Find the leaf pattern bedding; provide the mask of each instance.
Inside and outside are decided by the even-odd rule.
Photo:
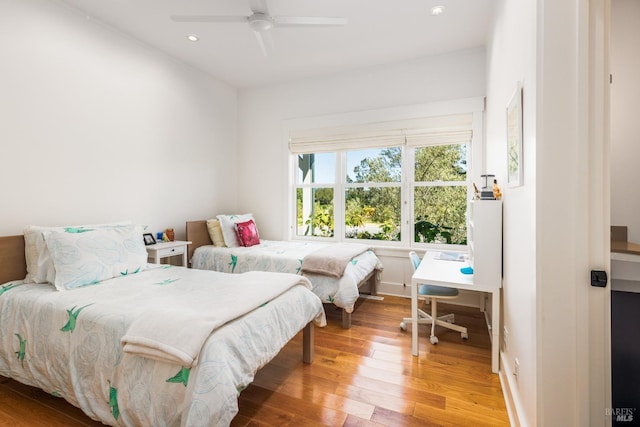
[[[241,273],[251,271],[269,271],[302,274],[301,270],[303,259],[306,255],[318,249],[328,247],[326,243],[295,241],[277,241],[261,240],[261,244],[248,247],[239,247],[229,248],[210,245],[202,246],[196,249],[191,260],[192,268],[231,273]],[[340,278],[314,274],[303,274],[312,281],[313,291],[324,303],[332,303],[351,314],[359,295],[358,285],[366,276],[374,270],[381,270],[383,266],[373,251],[369,250],[355,257],[347,266],[344,275]]]
[[[255,372],[275,356],[284,345],[310,321],[324,323],[324,313],[320,299],[303,286],[297,285],[251,312],[216,329],[206,340],[196,365],[192,368],[124,353],[119,342],[140,312],[139,307],[162,294],[162,288],[177,287],[201,274],[212,276],[212,289],[227,275],[168,266],[164,266],[104,281],[96,285],[68,291],[57,291],[52,285],[25,283],[17,280],[0,286],[0,374],[42,389],[79,407],[90,417],[112,426],[227,426],[238,411],[237,396],[253,379]],[[166,302],[168,316],[179,316]]]

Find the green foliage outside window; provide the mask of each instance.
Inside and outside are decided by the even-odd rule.
[[[466,170],[466,145],[452,144],[416,148],[415,152],[414,179],[416,186],[414,190],[414,242],[466,244],[466,213],[467,201]],[[421,187],[420,183],[429,183]],[[458,183],[466,185],[453,185],[453,183]]]
[[[299,188],[296,193],[297,203],[297,226],[303,230],[302,234],[308,236],[332,237],[334,233],[333,188],[317,188],[311,189],[311,195],[313,206],[312,212],[308,214],[305,221],[303,211],[303,206],[304,190]]]
[[[345,238],[351,238],[396,241],[400,241],[400,186],[396,187],[384,187],[350,188],[346,191],[345,202],[346,206],[345,215]]]
[[[414,242],[433,243],[466,244],[466,211],[467,203],[466,166],[466,145],[450,144],[415,148],[413,179],[414,217]],[[345,238],[399,241],[401,236],[402,151],[398,146],[379,150],[370,150],[375,154],[364,158],[347,173],[347,187],[344,194],[345,210]],[[313,188],[311,194],[312,211],[303,215],[303,192],[311,189],[297,188],[298,210],[298,227],[305,231],[301,234],[328,237],[334,235],[334,223],[333,188]]]

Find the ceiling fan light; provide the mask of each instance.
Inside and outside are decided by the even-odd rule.
[[[273,27],[273,22],[270,17],[264,14],[260,13],[255,13],[249,17],[248,20],[249,25],[252,30],[258,32],[267,31]]]

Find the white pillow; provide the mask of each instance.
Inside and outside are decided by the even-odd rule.
[[[238,241],[235,228],[235,224],[239,222],[245,222],[249,220],[253,220],[252,213],[239,215],[236,214],[232,215],[217,215],[217,219],[219,220],[223,235],[225,243],[227,247],[238,247],[241,245]]]
[[[110,228],[131,225],[131,221],[127,220],[119,222],[72,226],[66,226],[54,227],[31,225],[25,227],[23,231],[25,243],[25,257],[27,270],[27,274],[24,280],[27,283],[53,283],[55,278],[55,270],[42,234],[43,231],[80,232],[97,228]]]
[[[46,231],[42,232],[56,272],[54,284],[58,290],[70,290],[90,284],[95,284],[103,280],[135,273],[142,270],[145,266],[147,261],[147,253],[140,228],[136,226],[125,226],[116,228],[96,229],[79,233],[74,233],[55,231]]]

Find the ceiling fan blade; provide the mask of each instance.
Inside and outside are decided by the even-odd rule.
[[[269,13],[267,5],[265,0],[249,0],[249,6],[253,13],[262,13],[268,15]]]
[[[272,20],[275,26],[284,27],[291,26],[289,27],[310,26],[342,26],[347,24],[347,19],[338,17],[305,17],[283,16],[271,16]]]
[[[273,42],[270,31],[253,31],[256,37],[257,41],[264,56],[268,56],[268,52],[273,50]]]
[[[248,22],[248,16],[221,16],[199,15],[175,15],[171,16],[171,20],[175,22],[209,22],[232,23],[244,23]]]

